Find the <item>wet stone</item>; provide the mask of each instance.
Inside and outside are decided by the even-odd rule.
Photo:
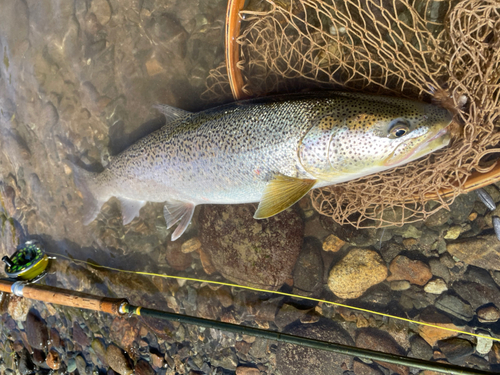
[[[211,359],[211,364],[214,366],[221,367],[228,370],[235,371],[238,363],[238,359],[232,348],[225,348],[220,351],[216,352]]]
[[[18,369],[20,373],[24,375],[31,374],[35,366],[34,365],[31,360],[30,355],[26,349],[23,349],[19,354],[19,358]]]
[[[448,290],[448,288],[444,280],[440,279],[435,279],[430,281],[425,285],[424,289],[427,293],[436,294],[440,294]]]
[[[459,319],[463,320],[467,322],[473,318],[474,314],[471,306],[459,298],[453,295],[449,294],[444,294],[436,301],[435,306],[439,309]]]
[[[331,234],[327,236],[327,237],[324,241],[322,247],[324,251],[335,252],[339,251],[345,244],[346,242],[342,240],[333,234]]]
[[[433,352],[432,348],[421,336],[417,335],[415,335],[410,339],[411,351],[413,357],[428,360],[432,358],[433,356]]]
[[[487,235],[485,236],[479,236],[456,241],[447,245],[447,251],[452,255],[456,257],[465,263],[486,269],[496,270],[500,269],[500,242],[495,235]]]
[[[242,366],[238,366],[236,369],[236,375],[260,375],[261,373],[261,372],[258,368],[252,367]]]
[[[353,357],[309,348],[280,342],[276,354],[276,364],[277,370],[283,374],[292,375],[315,374],[323,374],[338,375],[343,374],[344,370],[341,365],[345,363],[350,369]],[[322,319],[318,322],[313,324],[301,325],[293,325],[286,332],[295,335],[348,345],[354,345],[354,342],[348,333],[341,326],[334,322],[326,319]]]
[[[108,346],[106,353],[106,360],[109,365],[113,370],[122,375],[129,375],[133,374],[133,371],[126,356],[120,348],[113,344]]]
[[[356,359],[353,364],[353,370],[355,375],[383,375],[384,373],[380,370],[374,367],[377,365],[373,364],[369,365],[361,361]]]
[[[500,317],[500,310],[494,305],[489,305],[491,306],[486,306],[479,309],[478,308],[477,314],[479,322],[484,323],[493,323],[497,321]]]
[[[450,281],[450,273],[448,267],[447,267],[437,258],[432,258],[429,260],[429,264],[431,271],[431,272],[434,276],[442,278],[446,283]]]
[[[387,269],[385,263],[377,252],[368,249],[356,248],[352,248],[349,252],[343,259],[333,266],[330,272],[328,280],[328,286],[333,293],[339,297],[349,299],[360,297],[368,288],[385,280],[387,276]]]
[[[60,368],[61,364],[61,359],[59,355],[58,351],[52,348],[51,350],[50,348],[48,355],[46,359],[46,363],[50,368],[54,370],[58,370]]]
[[[404,256],[400,255],[393,259],[391,263],[389,268],[391,275],[387,279],[388,281],[397,280],[406,280],[413,284],[423,286],[432,278],[432,274],[429,267],[424,263],[420,261],[416,260],[412,260]]]
[[[85,374],[90,375],[88,371],[87,373],[87,364],[84,358],[80,355],[79,355],[75,357],[75,361],[77,369],[80,375],[81,374]]]
[[[192,258],[191,254],[182,252],[181,247],[181,242],[177,241],[168,243],[167,249],[166,256],[167,263],[175,269],[175,270],[182,271],[186,269],[190,266],[192,262]]]
[[[83,347],[86,347],[90,345],[90,341],[87,335],[83,329],[81,328],[80,324],[75,321],[73,324],[73,332],[72,330],[74,340]]]
[[[134,370],[136,375],[153,375],[156,373],[155,372],[151,366],[147,361],[143,360],[139,360],[136,364],[134,368]]]
[[[94,352],[104,367],[107,367],[106,354],[106,349],[103,343],[100,339],[96,338],[91,342],[91,347],[94,351]]]
[[[489,353],[493,346],[493,340],[483,337],[477,337],[477,341],[475,349],[476,349],[477,353],[481,354],[482,355],[486,355]],[[486,332],[480,331],[481,332],[477,332],[483,336],[488,336],[490,335]]]
[[[489,285],[483,281],[477,282],[458,281],[453,284],[453,288],[458,295],[464,300],[468,302],[472,307],[475,310],[480,307],[487,304],[492,303],[500,307],[500,291],[495,286]]]
[[[48,342],[48,331],[44,321],[39,317],[36,311],[30,310],[27,316],[25,329],[27,336],[28,343],[34,348],[41,349],[46,349]]]
[[[252,219],[255,209],[254,205],[202,205],[199,217],[200,223],[199,236],[204,252],[209,253],[213,266],[226,278],[234,282],[256,287],[271,289],[278,289],[291,275],[302,246],[303,224],[301,217],[294,209],[289,209],[268,219],[260,220]]]
[[[303,314],[304,316],[304,311],[298,309],[293,306],[288,304],[284,304],[280,309],[277,314],[275,318],[275,323],[281,331],[285,326],[286,326],[299,319]]]
[[[321,254],[321,243],[316,239],[312,237],[308,237],[304,239],[304,243],[298,259],[293,272],[294,286],[294,292],[298,294],[306,293],[307,294],[313,294],[318,292],[322,289],[323,269],[323,260]]]
[[[405,280],[396,280],[390,282],[390,286],[391,290],[398,291],[406,290],[410,288],[411,285],[409,281]]]
[[[24,321],[27,319],[28,313],[30,309],[32,304],[29,299],[16,296],[11,296],[8,305],[8,312],[11,317],[16,321]]]
[[[474,348],[471,342],[467,340],[459,338],[451,338],[444,340],[437,342],[438,347],[450,362],[456,364],[464,364],[464,359],[470,355],[474,353]]]

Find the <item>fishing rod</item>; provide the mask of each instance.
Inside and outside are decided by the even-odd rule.
[[[490,372],[443,363],[434,362],[340,344],[334,343],[251,327],[157,310],[144,307],[131,305],[125,298],[112,298],[93,295],[45,285],[33,284],[32,279],[39,280],[44,274],[49,261],[39,242],[29,241],[18,248],[12,257],[5,257],[1,259],[6,263],[5,270],[12,279],[0,279],[0,292],[10,293],[17,296],[54,304],[102,312],[117,316],[129,317],[134,315],[149,317],[235,333],[248,335],[281,342],[363,358],[389,363],[414,367],[424,370],[428,370],[457,375],[475,375],[488,374]]]

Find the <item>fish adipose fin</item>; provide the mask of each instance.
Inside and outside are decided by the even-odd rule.
[[[100,200],[94,183],[95,179],[99,173],[90,172],[80,167],[68,160],[64,162],[72,169],[73,173],[74,182],[78,190],[83,194],[84,204],[83,224],[87,225],[95,219],[99,213],[103,204],[105,203],[105,200]]]
[[[254,219],[262,219],[270,217],[286,209],[291,206],[299,200],[316,184],[317,180],[313,179],[301,179],[282,175],[278,175],[266,185],[262,198],[254,215]]]
[[[138,201],[120,197],[118,197],[121,204],[122,211],[123,225],[129,224],[136,216],[139,216],[139,212],[141,208],[145,205],[146,201]]]
[[[184,233],[188,226],[192,218],[194,211],[195,205],[189,202],[175,201],[171,202],[166,202],[164,209],[164,215],[168,229],[178,222],[180,222],[172,235],[172,241],[174,241],[180,237]]]
[[[167,124],[177,119],[188,115],[192,113],[181,109],[166,105],[155,105],[154,108],[161,112],[165,117],[166,118],[166,122]]]

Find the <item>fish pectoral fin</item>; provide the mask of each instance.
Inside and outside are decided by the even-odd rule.
[[[301,179],[282,175],[278,175],[266,185],[262,198],[254,215],[254,219],[262,219],[270,217],[286,209],[291,206],[303,197],[318,181],[314,179]]]
[[[136,216],[139,216],[139,212],[141,208],[145,205],[146,201],[141,201],[133,200],[121,197],[118,198],[121,204],[122,211],[123,225],[129,224]]]
[[[180,222],[172,235],[172,241],[174,241],[178,238],[184,233],[188,226],[192,218],[194,211],[195,206],[193,203],[177,201],[166,202],[164,209],[164,215],[167,225],[167,229],[170,229],[175,223]]]

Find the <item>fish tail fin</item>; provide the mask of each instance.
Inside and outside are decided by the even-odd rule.
[[[95,219],[99,213],[102,206],[105,202],[104,200],[100,199],[98,194],[96,194],[97,188],[95,180],[100,173],[90,172],[80,167],[68,160],[65,161],[69,165],[73,172],[74,182],[77,188],[83,196],[84,204],[83,224],[87,225]]]

